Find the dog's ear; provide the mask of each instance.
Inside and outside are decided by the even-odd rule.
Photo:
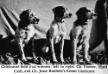
[[[64,17],[64,13],[66,12],[65,8],[62,6],[58,6],[52,9],[52,10],[54,14],[55,17],[62,18]]]
[[[55,13],[58,12],[63,12],[64,14],[66,10],[65,9],[63,6],[59,6],[55,7],[51,10]]]
[[[27,19],[29,16],[30,11],[31,13],[31,9],[26,9],[28,10],[23,10],[19,17],[21,20]]]
[[[85,7],[81,7],[81,9],[80,7],[76,13],[77,16],[84,14],[84,9],[87,9]]]
[[[77,16],[81,16],[88,12],[90,12],[90,10],[85,7],[83,7],[79,8],[79,9],[76,13]]]

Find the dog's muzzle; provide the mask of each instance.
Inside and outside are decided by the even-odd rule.
[[[34,17],[32,23],[34,24],[38,24],[38,23],[40,19],[36,17]]]
[[[97,16],[97,14],[95,13],[93,13],[93,16]]]
[[[97,16],[97,14],[96,13],[92,13],[91,15],[93,19],[94,17],[94,20]]]
[[[64,16],[64,18],[71,18],[72,17],[72,13],[66,13]]]

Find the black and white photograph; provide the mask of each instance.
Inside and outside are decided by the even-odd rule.
[[[34,73],[48,72],[47,73],[78,73],[85,73],[96,74],[94,69],[105,70],[102,73],[97,71],[98,73],[99,74],[107,74],[108,70],[108,17],[108,0],[0,0],[0,63],[1,69],[18,68],[13,71],[13,73],[23,73],[23,74],[35,72]],[[80,68],[86,69],[84,68],[91,69],[92,70],[79,70],[79,68],[82,69]],[[23,69],[19,71],[16,70],[20,68]],[[29,69],[31,69],[27,71],[22,68]],[[66,69],[67,68],[69,68],[70,66],[70,71]],[[43,66],[46,70],[43,71]],[[55,68],[53,70],[49,69],[51,68]],[[42,70],[40,69],[42,66]],[[36,69],[39,68],[39,70]],[[56,64],[56,69],[55,67]]]

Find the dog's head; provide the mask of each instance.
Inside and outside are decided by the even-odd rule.
[[[39,20],[39,17],[38,19],[34,12],[30,9],[26,9],[28,10],[24,10],[20,15],[20,20],[28,24],[38,24]]]
[[[72,15],[73,14],[69,12],[68,9],[62,6],[58,6],[52,9],[52,10],[54,14],[54,16],[57,20],[61,20],[66,18],[70,18]]]
[[[79,9],[76,13],[77,17],[80,19],[91,19],[95,16],[97,15],[89,9],[85,7],[83,7],[79,8]]]

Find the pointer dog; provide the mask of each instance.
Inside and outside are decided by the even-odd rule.
[[[58,6],[52,9],[52,10],[54,14],[54,19],[51,24],[50,27],[50,28],[47,33],[47,41],[45,46],[47,46],[49,46],[51,50],[52,56],[52,58],[53,62],[57,62],[56,54],[55,51],[54,46],[56,43],[60,43],[60,54],[59,58],[60,56],[60,61],[63,62],[64,62],[63,54],[64,40],[66,33],[67,33],[65,25],[64,19],[69,18],[73,15],[72,14],[68,12],[68,9],[63,7],[64,6]],[[44,46],[44,51],[45,49],[45,48]],[[47,47],[46,48],[47,50]]]
[[[21,56],[20,54],[21,58],[21,60],[26,61],[27,61],[26,57],[25,56],[24,50],[25,44],[26,44],[32,39],[33,40],[35,35],[36,35],[34,25],[37,24],[38,24],[39,20],[40,19],[36,17],[34,13],[34,12],[29,9],[28,10],[24,10],[20,15],[20,19],[17,30],[16,29],[16,33],[15,36],[19,46]],[[35,55],[34,51],[33,53],[33,57]],[[33,46],[33,41],[32,43]]]
[[[72,45],[73,49],[71,50],[75,51],[73,53],[73,62],[76,63],[77,63],[77,50],[81,50],[81,48],[84,52],[84,56],[83,57],[85,61],[89,61],[89,53],[88,55],[89,47],[89,42],[91,31],[92,26],[92,22],[93,18],[95,15],[91,10],[85,7],[83,7],[79,8],[80,9],[76,12],[77,18],[77,19],[74,23],[73,28],[72,28],[70,33],[70,37],[72,41]]]

